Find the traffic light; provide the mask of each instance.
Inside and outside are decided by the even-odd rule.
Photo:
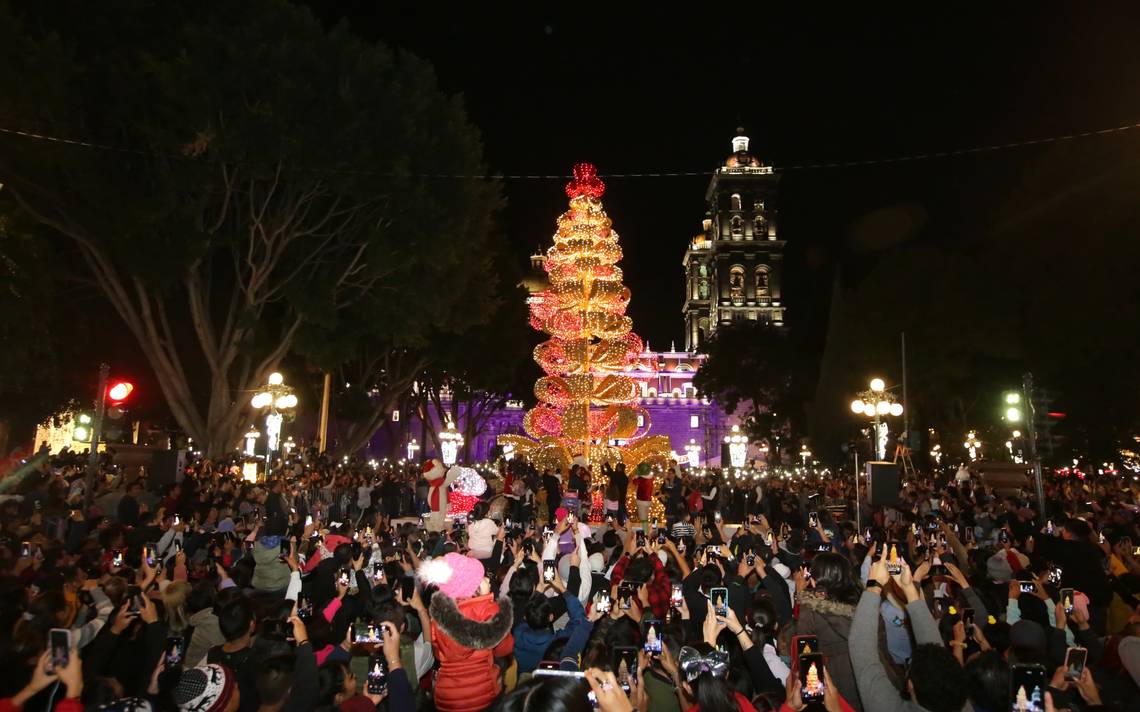
[[[92,438],[92,432],[93,418],[91,414],[86,412],[80,412],[75,415],[75,423],[72,433],[72,441],[82,443],[90,443]]]
[[[1058,411],[1053,407],[1056,396],[1054,392],[1041,388],[1036,388],[1033,393],[1034,421],[1039,451],[1048,457],[1053,457],[1056,450],[1062,446],[1062,438],[1053,433],[1055,426],[1066,417],[1066,413]]]
[[[106,400],[113,406],[118,406],[125,402],[131,395],[134,390],[134,384],[128,381],[117,381],[108,387],[106,394]]]
[[[1004,393],[1003,401],[1004,403],[1003,417],[1006,422],[1013,424],[1017,424],[1021,422],[1023,418],[1022,399],[1020,392],[1016,391],[1008,391]]]

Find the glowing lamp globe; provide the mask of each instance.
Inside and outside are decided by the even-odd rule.
[[[278,372],[274,372],[269,375],[268,380],[269,385],[274,386],[278,386],[282,384],[284,379],[282,374]]]
[[[885,400],[883,401],[879,401],[876,405],[876,410],[879,415],[886,415],[890,413],[891,408],[891,404]]]
[[[864,408],[865,404],[861,399],[857,399],[852,401],[850,406],[853,413],[857,414],[861,414],[864,412]]]
[[[875,392],[883,392],[885,389],[885,382],[880,378],[873,378],[870,383],[870,389]]]
[[[876,409],[875,404],[871,403],[864,403],[863,414],[869,417],[873,417],[876,413]]]
[[[902,405],[898,403],[895,403],[890,406],[890,415],[897,417],[902,415],[904,409]]]

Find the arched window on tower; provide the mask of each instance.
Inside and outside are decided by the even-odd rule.
[[[740,194],[736,194],[732,194],[731,199],[731,211],[742,211],[742,200]]]
[[[730,230],[734,239],[740,238],[743,234],[743,220],[740,215],[734,215],[730,221]]]
[[[730,269],[729,281],[730,293],[730,297],[733,304],[738,306],[743,304],[745,297],[744,268],[740,265],[733,265]]]
[[[755,293],[758,298],[766,298],[770,297],[770,268],[766,265],[758,265],[755,271]]]

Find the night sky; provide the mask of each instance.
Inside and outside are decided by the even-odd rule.
[[[736,125],[747,128],[754,154],[777,169],[815,163],[887,158],[1046,137],[1140,122],[1140,53],[1136,36],[1138,4],[991,3],[968,13],[955,7],[908,16],[875,17],[865,9],[844,15],[823,4],[813,14],[766,6],[753,14],[697,2],[675,12],[658,3],[626,16],[611,11],[619,2],[588,11],[573,3],[526,9],[467,3],[461,9],[420,2],[411,9],[372,0],[310,1],[325,22],[345,20],[358,35],[409,50],[433,62],[445,91],[462,93],[473,121],[482,129],[489,169],[500,174],[567,174],[575,161],[595,162],[602,173],[711,171],[727,157]],[[854,284],[883,250],[909,240],[962,241],[977,239],[1003,195],[1017,189],[1022,164],[1041,147],[865,167],[787,170],[783,175],[780,220],[788,251],[784,298],[793,332],[807,352],[818,354],[837,266],[846,284]],[[659,350],[681,340],[681,257],[703,216],[707,177],[609,179],[605,205],[621,237],[635,329]],[[522,265],[532,250],[549,245],[555,218],[566,206],[561,180],[510,180],[504,188],[509,203],[500,221]],[[1111,136],[1078,141],[1114,141]]]

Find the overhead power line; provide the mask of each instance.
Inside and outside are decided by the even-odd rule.
[[[842,161],[795,164],[771,167],[774,173],[845,168],[904,163],[1002,151],[1120,133],[1140,129],[1140,122],[1041,138],[898,156]],[[243,162],[221,162],[188,155],[100,143],[10,128],[0,127],[1,134],[37,141],[90,149],[183,161],[205,162],[241,166]],[[367,169],[333,168],[287,165],[286,169],[305,172],[386,177],[398,177],[453,179],[520,180],[566,180],[572,177],[568,175],[516,174],[492,174],[482,175],[443,173],[394,173]],[[667,178],[712,176],[713,170],[693,171],[652,171],[599,174],[602,178],[615,179],[638,178]]]

